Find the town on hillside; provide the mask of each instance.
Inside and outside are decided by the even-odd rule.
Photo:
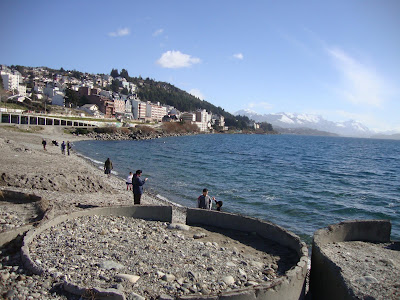
[[[20,67],[19,70],[2,65],[0,69],[3,86],[5,93],[2,97],[17,103],[26,101],[32,103],[36,102],[49,104],[62,107],[76,108],[81,111],[81,116],[88,116],[101,119],[133,120],[144,123],[163,122],[177,122],[182,121],[197,125],[199,132],[208,132],[216,128],[220,131],[228,130],[224,120],[224,116],[212,114],[204,109],[199,109],[195,111],[181,112],[173,106],[163,105],[149,101],[142,101],[137,94],[137,87],[133,82],[128,82],[125,77],[100,74],[91,74],[60,70],[60,72],[51,72],[47,68],[37,67],[32,68]]]

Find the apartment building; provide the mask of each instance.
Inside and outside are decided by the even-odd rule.
[[[161,122],[163,118],[167,113],[167,108],[163,106],[160,105],[160,103],[155,104],[148,102],[147,101],[146,112],[146,117],[153,121]]]
[[[141,101],[136,99],[132,100],[131,101],[133,117],[133,118],[137,120],[146,120],[147,104],[147,103]]]
[[[10,73],[5,71],[1,71],[1,75],[3,82],[3,86],[4,90],[12,91],[17,90],[18,90],[20,84],[21,78],[20,74],[19,73],[15,74]]]
[[[122,114],[125,113],[125,101],[120,99],[114,99],[115,114],[116,113]]]
[[[200,110],[196,111],[196,121],[195,123],[199,128],[201,132],[206,132],[210,130],[211,128],[211,124],[212,114],[207,112],[205,109]]]
[[[186,122],[195,122],[196,120],[196,115],[197,114],[193,113],[186,112],[181,114],[181,119]]]

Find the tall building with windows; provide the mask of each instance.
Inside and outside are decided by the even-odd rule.
[[[3,82],[3,86],[4,90],[12,91],[17,90],[19,89],[20,81],[21,81],[21,77],[19,73],[17,74],[13,74],[5,71],[1,71],[1,75]]]
[[[132,107],[133,118],[137,120],[145,120],[146,118],[147,107],[147,103],[141,101],[136,99],[132,100],[131,99]]]
[[[155,104],[148,102],[147,101],[146,113],[146,117],[153,121],[158,121],[158,122],[162,121],[163,117],[167,114],[167,108],[163,106],[160,105],[160,103]]]

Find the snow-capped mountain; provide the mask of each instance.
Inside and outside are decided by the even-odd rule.
[[[282,113],[266,114],[262,115],[250,110],[240,110],[235,113],[235,115],[239,115],[246,116],[257,122],[267,122],[271,124],[275,127],[288,128],[307,128],[332,133],[343,136],[364,137],[369,137],[374,134],[368,127],[356,121],[351,120],[343,122],[336,122],[325,120],[321,116],[308,114],[286,113]]]

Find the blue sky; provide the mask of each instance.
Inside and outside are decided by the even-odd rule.
[[[168,82],[232,113],[242,109],[250,109],[259,113],[289,112],[318,114],[331,121],[357,120],[374,130],[400,130],[400,0],[365,1],[207,1],[42,1],[2,0],[0,4],[0,26],[1,30],[0,63],[8,65],[43,66],[94,73],[110,73],[112,68],[127,69],[130,76],[140,76]]]

